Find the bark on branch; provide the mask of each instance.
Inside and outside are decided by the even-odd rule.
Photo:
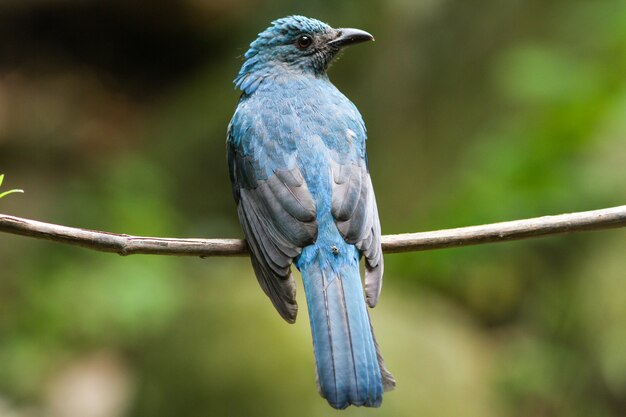
[[[541,236],[622,227],[626,227],[626,205],[597,210],[474,226],[434,231],[382,236],[382,244],[384,253],[395,253],[446,248],[523,239]],[[196,239],[145,237],[120,234],[69,227],[0,214],[0,232],[3,232],[59,242],[105,252],[113,252],[121,255],[142,254],[211,257],[218,256],[244,256],[248,254],[247,246],[243,240],[235,239]]]

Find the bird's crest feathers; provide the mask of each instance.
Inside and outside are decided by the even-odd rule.
[[[279,67],[284,68],[290,66],[301,68],[311,67],[316,69],[318,61],[325,70],[326,64],[326,59],[310,58],[311,54],[298,50],[295,46],[295,40],[299,35],[306,34],[319,35],[332,34],[334,30],[327,24],[315,19],[297,15],[293,15],[276,20],[253,41],[244,56],[245,60],[234,82],[237,88],[248,94],[254,92],[263,80]],[[332,59],[331,55],[328,60]]]

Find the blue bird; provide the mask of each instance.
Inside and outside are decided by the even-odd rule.
[[[393,389],[395,381],[385,366],[372,330],[366,306],[375,307],[382,287],[383,264],[380,223],[365,150],[366,130],[362,118],[355,105],[331,83],[326,73],[331,62],[345,46],[372,40],[372,34],[356,29],[334,29],[321,21],[301,16],[290,16],[275,21],[252,42],[235,82],[242,95],[228,129],[228,158],[231,183],[240,221],[251,253],[252,265],[259,283],[281,316],[292,324],[297,315],[296,290],[291,271],[292,263],[301,271],[310,318],[319,392],[333,408],[342,409],[350,405],[377,407],[381,404],[383,391]],[[360,257],[365,257],[365,298],[359,270]]]

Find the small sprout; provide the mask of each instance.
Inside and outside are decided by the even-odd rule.
[[[15,193],[24,193],[24,191],[20,189],[13,189],[11,190],[10,190],[0,193],[0,199],[10,194]],[[4,178],[4,174],[0,174],[0,186],[2,185]]]

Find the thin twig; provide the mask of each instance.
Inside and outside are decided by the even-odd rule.
[[[529,238],[568,233],[626,227],[626,205],[617,207],[581,212],[541,217],[474,226],[434,231],[383,236],[383,252],[388,253],[396,253],[446,248],[525,239]]]
[[[384,253],[394,253],[429,250],[523,239],[541,236],[611,228],[626,227],[626,205],[611,208],[553,216],[549,216],[483,225],[435,231],[382,236],[382,245]],[[0,232],[3,232],[59,242],[105,252],[113,252],[121,255],[142,254],[213,257],[218,256],[244,256],[248,253],[245,241],[238,239],[183,239],[134,236],[69,227],[0,214]]]

